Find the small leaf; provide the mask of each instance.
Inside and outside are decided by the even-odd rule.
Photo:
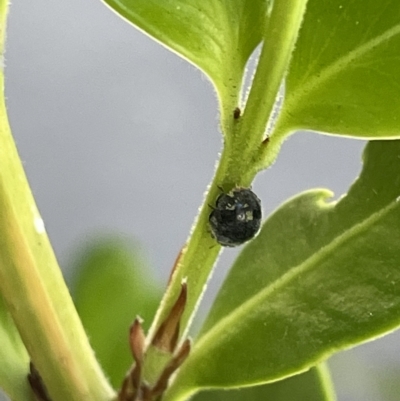
[[[0,296],[0,372],[0,388],[5,391],[10,398],[14,400],[33,400],[33,394],[30,389],[28,383],[27,376],[29,372],[29,357],[11,317],[7,311],[3,300]]]
[[[145,270],[133,247],[117,239],[97,241],[83,252],[82,256],[75,266],[77,274],[73,290],[76,306],[100,363],[105,370],[114,386],[120,386],[125,374],[133,362],[132,356],[129,346],[129,328],[138,314],[144,319],[144,328],[149,325],[157,307],[160,296],[160,292],[150,280],[149,275]]]
[[[152,37],[185,58],[205,72],[217,88],[222,104],[229,103],[232,95],[236,100],[240,89],[242,76],[247,61],[252,52],[261,41],[266,15],[267,0],[222,0],[218,1],[208,0],[203,1],[193,0],[104,0],[112,9]],[[232,113],[237,104],[230,108]]]
[[[330,382],[329,373],[324,365],[311,369],[307,372],[281,381],[270,384],[226,391],[227,390],[218,390],[202,392],[194,396],[191,400],[194,401],[285,401],[334,401],[335,397]]]
[[[286,95],[279,124],[289,130],[306,129],[335,134],[365,138],[390,138],[399,137],[400,83],[399,55],[400,51],[400,9],[398,0],[357,0],[353,1],[333,0],[310,0],[293,57],[286,83]]]
[[[188,393],[196,388],[221,387],[225,388],[264,383],[286,377],[306,370],[336,352],[374,338],[397,328],[400,322],[400,141],[383,141],[369,144],[365,150],[363,171],[346,196],[336,203],[325,203],[330,194],[327,190],[314,190],[301,194],[280,207],[265,223],[258,237],[246,246],[236,261],[221,290],[191,354],[179,373],[174,384],[175,389],[184,384]]]

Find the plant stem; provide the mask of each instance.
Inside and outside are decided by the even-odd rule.
[[[181,334],[185,331],[206,284],[219,253],[220,248],[211,237],[208,231],[208,218],[210,211],[209,205],[213,204],[219,192],[218,186],[249,185],[257,172],[254,156],[258,151],[263,139],[264,132],[281,83],[288,66],[304,13],[307,0],[275,0],[273,9],[268,23],[266,27],[264,43],[244,113],[236,132],[224,133],[235,140],[226,141],[225,145],[229,145],[224,148],[217,170],[198,217],[195,222],[192,233],[184,249],[175,269],[159,309],[149,333],[150,337],[165,317],[179,293],[182,279],[187,277],[188,283],[188,303],[181,321]],[[279,136],[279,144],[283,136],[282,132]]]
[[[95,357],[65,284],[32,195],[12,138],[4,102],[4,73],[0,71],[0,232],[0,290],[32,361],[42,377],[52,399],[59,401],[82,401],[86,400],[109,401],[114,395]],[[0,0],[0,52],[2,55],[7,7],[7,1]]]
[[[167,315],[179,293],[183,279],[187,279],[188,297],[186,308],[181,320],[180,337],[185,334],[208,281],[221,248],[212,238],[208,230],[209,205],[213,205],[220,191],[219,187],[230,189],[235,186],[249,186],[260,168],[260,155],[271,164],[275,158],[286,133],[282,132],[276,136],[276,141],[266,147],[263,143],[264,132],[278,92],[288,66],[304,13],[307,0],[275,0],[273,9],[266,27],[264,43],[243,116],[237,121],[230,125],[225,122],[223,127],[231,127],[231,132],[225,132],[225,146],[215,175],[200,212],[194,224],[192,233],[174,269],[171,279],[149,333],[148,339],[152,338],[153,334]]]
[[[37,211],[10,136],[4,104],[0,104],[0,158],[3,168],[0,174],[0,290],[33,362],[39,371],[53,399],[69,401],[81,401],[89,399],[110,400],[113,394],[96,360],[66,287],[46,234],[42,228],[42,222]]]
[[[188,295],[186,307],[181,319],[180,326],[180,338],[188,327],[192,316],[200,299],[213,267],[222,247],[213,240],[208,229],[208,220],[211,209],[209,205],[214,204],[215,199],[220,192],[218,186],[223,184],[227,162],[227,153],[223,152],[212,184],[206,194],[204,202],[198,215],[194,223],[190,237],[187,243],[184,247],[174,269],[167,288],[156,316],[149,331],[148,338],[152,338],[155,331],[168,314],[180,291],[181,287],[181,283],[183,279],[187,280]]]
[[[267,22],[264,37],[264,42],[262,50],[243,115],[241,125],[241,137],[248,139],[244,145],[243,150],[245,154],[253,152],[255,147],[263,140],[265,129],[269,119],[281,84],[288,68],[290,60],[297,38],[306,8],[307,0],[274,0],[273,8],[270,16]]]

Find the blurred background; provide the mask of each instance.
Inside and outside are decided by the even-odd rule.
[[[34,2],[14,2],[10,8],[6,60],[6,94],[11,127],[34,194],[59,261],[69,283],[73,278],[73,266],[87,244],[100,237],[115,236],[131,243],[159,285],[164,286],[175,258],[186,239],[206,188],[211,178],[221,145],[216,98],[211,85],[199,71],[119,18],[99,0],[52,1],[38,0]],[[345,192],[360,170],[363,141],[298,132],[286,143],[275,165],[256,179],[253,189],[262,200],[266,215],[287,198],[303,190],[318,187],[330,188],[338,197]],[[393,385],[400,376],[399,337],[397,333],[333,357],[330,364],[340,401],[389,401],[400,400]],[[220,259],[201,311],[204,315],[237,251],[228,248]]]

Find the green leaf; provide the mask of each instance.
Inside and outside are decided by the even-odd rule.
[[[369,144],[365,150],[363,171],[346,196],[338,202],[326,203],[331,192],[324,190],[314,190],[302,194],[284,204],[266,221],[259,236],[245,247],[237,259],[220,292],[188,360],[178,374],[170,392],[189,393],[197,388],[234,387],[264,383],[282,378],[304,371],[338,351],[387,333],[400,326],[400,141],[383,141]]]
[[[279,129],[307,129],[340,135],[352,136],[362,138],[390,138],[399,137],[400,81],[399,55],[400,51],[400,9],[398,0],[357,0],[353,1],[333,0],[310,0],[293,57],[286,83],[286,95],[279,124]]]
[[[161,294],[151,281],[148,272],[143,268],[143,264],[133,246],[118,239],[111,239],[96,241],[83,252],[75,267],[77,273],[73,290],[76,306],[92,345],[101,364],[114,386],[119,386],[133,361],[128,342],[129,328],[138,314],[144,319],[143,328],[148,327],[155,312]]]
[[[267,12],[267,0],[202,0],[104,0],[112,9],[152,37],[191,62],[205,72],[214,84],[220,97],[223,108],[230,107],[230,115],[237,104],[232,105],[232,99],[237,101],[244,69],[247,61],[252,52],[262,39],[262,34]]]
[[[326,366],[322,365],[311,369],[307,372],[281,381],[270,384],[228,391],[218,390],[202,392],[194,396],[191,400],[194,401],[284,401],[334,401],[335,399],[330,380],[329,373]]]
[[[0,362],[0,388],[5,391],[10,398],[14,400],[33,400],[33,394],[28,384],[27,376],[29,372],[29,357],[11,317],[5,307],[3,300],[0,295]]]

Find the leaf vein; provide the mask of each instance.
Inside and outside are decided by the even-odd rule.
[[[352,240],[352,238],[362,232],[366,231],[374,224],[399,205],[399,202],[393,201],[375,213],[349,228],[302,263],[294,267],[258,293],[250,298],[232,312],[223,318],[217,323],[196,342],[193,350],[192,357],[194,357],[197,350],[201,349],[207,342],[213,343],[216,340],[223,337],[228,328],[233,326],[235,322],[239,322],[243,320],[263,302],[276,291],[289,283],[300,274],[318,267],[319,262],[330,256],[333,250],[343,245]]]
[[[305,84],[301,90],[297,89],[293,94],[288,96],[285,107],[286,109],[290,109],[293,104],[296,105],[307,95],[324,82],[331,78],[333,76],[338,74],[348,66],[352,62],[360,58],[380,45],[385,42],[400,34],[400,24],[398,24],[371,40],[363,45],[349,52],[341,57],[335,62],[324,68],[320,73],[315,75],[315,77],[309,80],[307,84]]]

